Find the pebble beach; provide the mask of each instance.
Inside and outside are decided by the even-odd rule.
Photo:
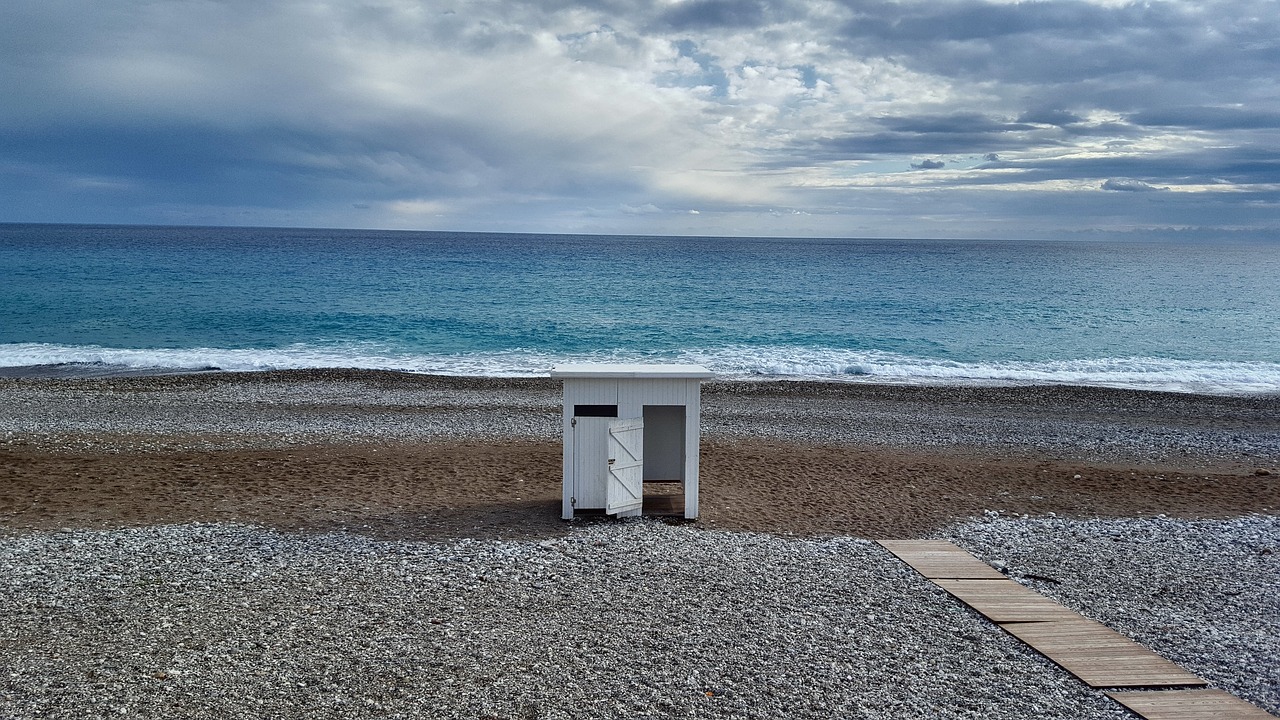
[[[547,379],[455,379],[360,370],[89,378],[9,377],[0,384],[0,717],[416,717],[521,718],[610,717],[1124,718],[1132,715],[971,611],[872,543],[877,538],[948,538],[1025,584],[1143,643],[1219,687],[1276,714],[1280,708],[1280,499],[1280,396],[1213,396],[1054,386],[971,388],[784,382],[707,383],[703,393],[702,517],[698,521],[559,519],[559,387]]]

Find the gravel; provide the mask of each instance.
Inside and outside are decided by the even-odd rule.
[[[846,443],[904,448],[970,448],[997,453],[1047,455],[1087,462],[1193,462],[1205,464],[1273,465],[1280,461],[1280,395],[1222,396],[1066,386],[986,387],[922,386],[784,382],[707,383],[703,392],[704,421],[709,435],[825,443]],[[768,418],[768,423],[751,422],[757,418]]]
[[[368,371],[293,371],[283,372],[61,380],[53,379],[0,379],[0,445],[35,445],[43,450],[129,452],[234,449],[360,442],[446,440],[560,439],[560,390],[549,381],[493,380],[431,377]]]
[[[483,439],[560,440],[561,389],[550,379],[454,378],[373,371],[319,370],[92,379],[0,378],[0,447],[30,445],[46,450],[131,452],[294,446],[325,443]],[[788,442],[852,444],[901,448],[972,448],[987,452],[1057,457],[1088,462],[1176,462],[1250,469],[1280,465],[1280,395],[1216,396],[1076,387],[921,387],[838,383],[741,381],[704,384],[701,425],[708,440],[771,439]]]
[[[1280,517],[1258,516],[1212,521],[1185,521],[1162,517],[1138,519],[1070,521],[1058,518],[1012,519],[993,516],[951,530],[950,539],[1043,594],[1134,639],[1217,686],[1280,714]]]
[[[1126,712],[957,602],[868,541],[849,538],[803,539],[696,529],[644,520],[579,524],[566,538],[535,541],[382,542],[347,534],[284,534],[241,525],[192,525],[33,534],[0,539],[0,715],[7,718],[140,716],[231,717],[448,717],[533,718],[608,717],[1123,718]],[[1211,522],[1156,520],[1094,521],[991,519],[951,529],[950,536],[1051,597],[1133,636],[1205,678],[1274,712],[1280,708],[1278,565],[1280,519],[1255,517]]]
[[[567,718],[571,717],[828,718],[1123,718],[1125,712],[959,604],[865,539],[801,539],[712,531],[639,520],[581,525],[563,539],[534,541],[379,542],[347,534],[289,535],[238,525],[182,525],[111,531],[64,531],[0,539],[0,707],[0,717],[296,717]]]

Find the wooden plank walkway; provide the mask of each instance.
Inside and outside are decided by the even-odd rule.
[[[934,579],[932,581],[995,623],[1065,620],[1080,618],[1079,614],[1036,592],[1011,580]]]
[[[1264,711],[1223,691],[1206,689],[1167,689],[1206,686],[1207,682],[1130,639],[1051,600],[1011,580],[952,543],[933,540],[881,540],[876,542],[928,579],[1093,688],[1161,688],[1165,689],[1106,693],[1147,720],[1254,720],[1273,717]]]
[[[1146,648],[1100,623],[1077,615],[1075,619],[1028,622],[1001,623],[1000,626],[1094,688],[1115,688],[1193,686],[1205,686],[1207,682]]]
[[[921,540],[879,540],[878,543],[925,577],[931,579],[987,579],[1004,580],[1005,576],[949,541]]]
[[[1211,689],[1198,689],[1194,690],[1134,691],[1106,692],[1108,696],[1147,720],[1274,720],[1274,716],[1257,707],[1221,690]]]

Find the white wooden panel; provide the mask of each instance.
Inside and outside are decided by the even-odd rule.
[[[598,418],[586,417],[577,419],[572,431],[574,446],[573,469],[573,485],[574,507],[579,510],[604,508],[606,504],[606,482],[608,459],[607,428],[612,418]]]
[[[604,465],[607,452],[605,437],[607,419],[592,418],[576,419],[572,416],[574,405],[617,405],[617,380],[602,378],[568,378],[564,380],[563,419],[563,461],[562,518],[572,519],[575,509],[596,509],[604,507],[604,479],[600,467]],[[584,420],[588,421],[587,427],[580,426]],[[592,465],[594,459],[599,461]]]
[[[567,411],[571,413],[573,405],[580,404],[606,404],[611,405],[618,404],[618,381],[611,379],[582,378],[580,379],[567,379],[564,384],[564,405]]]
[[[627,418],[608,422],[608,446],[606,503],[605,507],[606,513],[617,514],[640,510],[643,503],[643,471],[644,463],[643,452],[645,424],[642,418]]]
[[[617,381],[618,393],[619,417],[623,418],[642,417],[642,408],[653,380],[642,380],[624,379]]]

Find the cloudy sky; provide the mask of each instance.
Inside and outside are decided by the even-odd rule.
[[[557,232],[793,236],[996,237],[1086,236],[1099,233],[1275,236],[1280,233],[1280,5],[1275,0],[1010,2],[999,0],[530,0],[5,0],[0,6],[0,221],[263,225]]]

